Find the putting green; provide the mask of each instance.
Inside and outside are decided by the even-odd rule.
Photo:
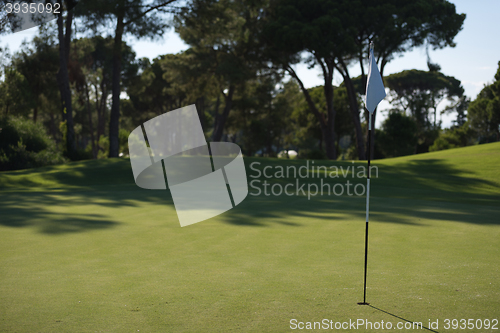
[[[359,320],[396,325],[404,319],[430,326],[429,321],[438,323],[437,331],[498,331],[489,329],[446,329],[446,319],[500,319],[500,143],[495,143],[373,162],[378,168],[378,178],[372,179],[367,300],[373,306],[358,306],[363,296],[363,282],[365,198],[361,196],[308,195],[249,196],[236,208],[204,222],[181,228],[169,192],[144,190],[135,186],[129,161],[125,159],[89,161],[31,170],[0,173],[0,332],[225,332],[229,331],[268,332],[292,331],[293,323],[331,320],[333,324]],[[249,179],[283,186],[297,179],[253,177],[254,168],[304,166],[307,161],[245,158]],[[323,182],[364,184],[365,180],[350,176],[330,179],[322,170],[318,176],[300,179],[301,183],[319,185]],[[315,166],[353,167],[351,162],[315,161]],[[356,331],[381,331],[363,326]],[[354,166],[364,166],[365,162],[355,162]],[[351,326],[342,331],[354,331]]]

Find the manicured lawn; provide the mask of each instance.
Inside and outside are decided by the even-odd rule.
[[[134,185],[129,159],[90,161],[25,171],[0,173],[0,332],[290,332],[290,319],[305,322],[327,319],[340,322],[363,319],[373,322],[400,322],[396,316],[428,326],[428,322],[439,320],[439,331],[498,331],[485,329],[461,330],[444,329],[445,319],[500,319],[500,143],[490,144],[374,162],[380,173],[372,181],[367,300],[374,307],[357,305],[363,298],[363,281],[365,197],[349,196],[280,196],[250,195],[236,208],[207,221],[181,228],[169,192],[144,190]],[[256,174],[249,165],[260,161],[260,170],[267,166],[304,166],[306,161],[245,158],[249,180]],[[331,183],[365,183],[363,179],[326,178],[322,179]],[[315,161],[315,165],[349,167],[351,162]],[[266,179],[262,176],[259,180],[283,184],[296,179]],[[320,184],[319,178],[306,178],[300,182]]]

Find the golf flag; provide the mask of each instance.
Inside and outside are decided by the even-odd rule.
[[[366,193],[366,218],[365,241],[365,251],[364,274],[364,289],[363,302],[357,303],[360,305],[370,305],[366,301],[367,264],[368,254],[368,239],[369,217],[370,178],[370,161],[371,151],[372,123],[373,113],[378,104],[384,99],[386,95],[385,90],[381,76],[376,63],[373,51],[373,43],[370,43],[369,66],[366,89],[365,104],[366,108],[369,112],[368,131],[368,137],[367,160],[368,169]]]
[[[385,98],[386,94],[382,79],[376,63],[372,48],[370,48],[369,65],[368,76],[367,81],[365,103],[366,107],[371,114],[380,102],[382,100]]]

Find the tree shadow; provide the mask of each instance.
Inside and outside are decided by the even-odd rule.
[[[379,167],[380,172],[379,179],[382,187],[388,187],[387,191],[394,193],[382,193],[382,195],[404,198],[411,197],[418,197],[435,200],[461,201],[483,203],[494,203],[490,200],[497,200],[500,196],[500,182],[494,182],[480,177],[479,173],[469,170],[461,169],[443,159],[428,159],[424,160],[411,160],[403,163],[392,165],[387,165],[381,164]],[[489,191],[492,194],[484,194]]]
[[[160,205],[174,205],[169,190],[147,190],[136,187],[128,159],[109,159],[105,160],[78,162],[60,166],[0,173],[0,225],[12,227],[37,227],[41,233],[58,234],[116,227],[121,221],[93,210],[86,214],[56,213],[46,207],[62,207],[95,205],[103,207],[139,207],[145,203],[152,203]],[[495,182],[483,179],[471,172],[466,173],[445,160],[432,159],[410,161],[394,165],[374,164],[378,169],[378,174],[372,172],[370,207],[370,221],[426,226],[425,220],[437,220],[481,224],[499,224],[498,215],[500,211],[500,186]],[[245,158],[248,182],[256,180],[282,186],[299,181],[306,184],[304,197],[301,193],[274,195],[254,195],[255,189],[250,186],[247,198],[236,207],[216,217],[217,221],[238,226],[263,227],[282,225],[293,227],[306,225],[310,219],[342,223],[348,215],[361,221],[365,218],[365,196],[324,194],[307,197],[307,184],[320,188],[326,184],[332,187],[349,181],[353,186],[366,184],[366,179],[355,174],[341,175],[336,178],[329,177],[327,173],[316,171],[318,166],[344,168],[356,166],[356,172],[367,164],[335,161],[309,161],[309,170],[305,160],[284,160],[261,158]],[[277,178],[272,171],[281,166],[301,168],[303,178]],[[264,177],[263,170],[267,166],[267,175],[272,174],[270,178]]]
[[[14,191],[4,192],[0,196],[0,225],[11,227],[35,227],[40,233],[51,234],[61,234],[108,228],[118,226],[120,222],[107,214],[103,214],[94,206],[115,208],[126,207],[138,207],[144,203],[172,204],[164,190],[162,193],[150,191],[141,192],[140,189],[136,189],[135,187],[125,186],[108,190],[58,190]],[[84,214],[71,212],[71,207],[85,208],[87,206],[93,206]],[[57,206],[57,210],[51,209]]]
[[[378,175],[372,170],[370,205],[370,217],[372,221],[426,226],[425,220],[437,220],[479,224],[500,224],[497,217],[500,212],[500,187],[498,183],[481,178],[472,171],[465,172],[444,160],[436,159],[428,160],[416,160],[394,165],[375,164],[378,168]],[[347,195],[336,196],[332,193],[308,197],[303,195],[298,196],[272,195],[270,188],[276,183],[283,188],[287,184],[295,183],[298,178],[291,177],[285,178],[273,177],[279,165],[284,165],[283,161],[275,159],[245,158],[248,182],[256,180],[260,182],[261,195],[253,197],[251,187],[249,196],[236,208],[220,217],[227,224],[260,226],[269,225],[271,220],[276,223],[298,226],[297,222],[288,222],[286,217],[303,217],[304,223],[310,218],[342,222],[346,213],[364,221],[366,202],[365,196]],[[366,167],[365,163],[314,161],[314,168],[310,160],[308,173],[302,172],[302,176],[307,174],[308,178],[299,178],[300,183],[315,184],[318,189],[326,183],[332,187],[336,184],[345,184],[348,180],[353,188],[358,184],[366,184],[366,178],[356,176],[359,167]],[[339,178],[332,178],[328,176],[330,166],[346,168],[356,166],[356,173],[345,176],[340,172]],[[294,160],[286,161],[286,165],[298,168],[306,166],[306,161]],[[317,166],[327,166],[327,172],[317,172]],[[268,182],[268,195],[264,194],[263,181]],[[264,176],[264,167],[268,167],[267,172],[268,177]]]

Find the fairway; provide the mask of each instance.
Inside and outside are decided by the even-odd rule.
[[[405,320],[429,326],[429,321],[438,323],[437,332],[499,332],[491,329],[445,329],[445,319],[500,319],[500,143],[488,144],[372,162],[378,169],[378,178],[372,177],[367,300],[372,306],[357,306],[363,297],[365,196],[329,195],[308,197],[303,195],[255,196],[254,188],[240,205],[223,214],[203,222],[181,228],[168,190],[145,190],[135,186],[129,159],[114,159],[79,162],[44,168],[0,173],[0,332],[292,332],[290,321],[311,322],[327,319],[335,322],[364,321],[397,323]],[[249,182],[255,174],[250,163],[260,162],[260,170],[267,166],[305,166],[306,160],[285,160],[244,157]],[[365,179],[341,177],[334,179],[314,177],[300,180],[307,183],[352,181],[364,185]],[[349,167],[353,162],[315,161],[315,165]],[[282,184],[296,179],[265,179],[259,180]],[[377,332],[381,330],[348,328],[341,331]],[[354,162],[357,167],[367,162]]]

